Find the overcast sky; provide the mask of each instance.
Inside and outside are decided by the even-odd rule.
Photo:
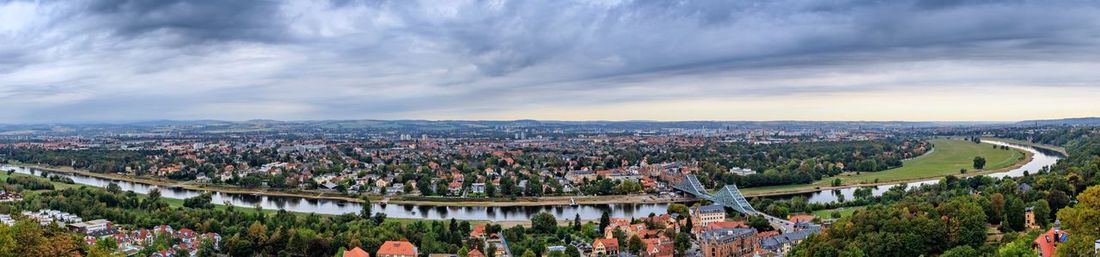
[[[707,1],[354,1],[224,1],[110,0],[0,1],[0,123],[204,119],[243,120],[388,119],[723,120],[1013,120],[1100,115],[1100,1],[815,0]]]

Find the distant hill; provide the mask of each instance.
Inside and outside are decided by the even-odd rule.
[[[1053,126],[1065,126],[1088,125],[1100,125],[1100,117],[1083,117],[1081,118],[1050,119],[1042,120],[1031,120],[1021,121],[1016,124],[1023,125]]]
[[[327,120],[295,121],[259,120],[241,121],[197,120],[158,120],[123,122],[52,123],[42,124],[0,124],[0,134],[50,134],[62,136],[85,135],[122,135],[141,136],[150,134],[223,133],[283,132],[334,133],[353,133],[372,132],[376,133],[400,131],[404,133],[435,132],[487,129],[506,131],[532,129],[593,132],[597,133],[665,129],[781,129],[788,130],[811,129],[880,129],[884,130],[937,127],[963,127],[1014,124],[1010,123],[970,122],[917,122],[895,121],[797,121],[789,120],[767,121],[653,121],[638,120],[630,121],[571,121],[549,120]]]

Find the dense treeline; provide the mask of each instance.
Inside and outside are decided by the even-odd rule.
[[[815,142],[755,145],[749,144],[720,144],[685,148],[670,152],[668,157],[660,158],[652,158],[651,162],[665,159],[674,160],[683,160],[693,158],[701,162],[700,182],[709,187],[731,184],[746,187],[811,183],[822,178],[836,175],[842,172],[875,172],[900,167],[904,159],[920,156],[932,148],[928,142],[910,139],[893,139],[889,140],[828,142]],[[757,174],[742,176],[727,172],[732,167],[750,168],[757,171]]]
[[[127,167],[136,170],[144,170],[144,166],[151,162],[147,156],[159,155],[163,151],[141,150],[121,150],[99,149],[69,150],[51,150],[35,148],[2,148],[0,152],[5,159],[28,163],[35,163],[59,166],[66,166],[99,172],[125,172]]]
[[[21,190],[50,190],[54,189],[54,185],[44,180],[31,176],[10,176],[4,181],[10,185],[14,185],[18,186]]]
[[[1040,129],[1032,130],[1008,129],[1004,131],[998,131],[994,134],[999,137],[1015,139],[1019,140],[1051,145],[1065,146],[1070,143],[1088,136],[1092,133],[1092,128],[1088,127],[1052,127]]]
[[[942,253],[954,247],[966,246],[986,252],[996,252],[996,245],[985,245],[987,224],[997,226],[1002,232],[1011,233],[1025,230],[1025,208],[1033,208],[1036,215],[1036,221],[1042,226],[1049,224],[1054,216],[1051,211],[1069,204],[1070,199],[1064,190],[1073,190],[1071,185],[1054,174],[1045,173],[1023,178],[997,180],[984,176],[961,179],[948,176],[938,184],[925,186],[907,191],[892,189],[874,201],[882,203],[871,205],[835,222],[828,233],[808,239],[796,248],[792,256],[867,256],[913,256]],[[1035,186],[1030,190],[1021,190],[1018,186],[1026,182]]]

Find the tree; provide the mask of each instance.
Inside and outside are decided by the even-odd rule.
[[[1077,196],[1078,203],[1072,207],[1062,209],[1057,212],[1057,217],[1062,223],[1064,229],[1073,233],[1065,244],[1060,245],[1058,249],[1059,256],[1076,257],[1093,256],[1093,243],[1096,238],[1100,238],[1100,186],[1093,186],[1088,188]]]
[[[1035,216],[1035,221],[1040,227],[1044,227],[1048,224],[1050,212],[1050,207],[1046,200],[1041,199],[1028,204],[1032,207],[1032,211]]]
[[[154,209],[158,207],[159,198],[161,197],[159,189],[155,188],[154,188],[149,191],[147,195],[147,199],[145,205],[148,208]]]
[[[842,185],[842,180],[838,178],[837,178],[832,181],[832,185],[833,187],[837,187]]]
[[[638,235],[631,236],[627,243],[627,247],[631,253],[638,254],[640,254],[643,248],[645,243],[642,240]]]
[[[494,197],[496,194],[496,187],[493,183],[489,182],[488,184],[487,182],[484,191],[487,197]]]
[[[1021,237],[1017,239],[1002,246],[997,250],[997,257],[1029,257],[1036,256],[1035,252],[1030,248],[1032,242],[1030,241],[1031,237]],[[1060,248],[1059,251],[1063,251]]]
[[[686,220],[685,225],[681,227],[681,232],[687,233],[691,233],[693,229],[693,219],[690,218],[686,218]]]
[[[856,199],[862,200],[870,198],[873,194],[872,188],[868,187],[861,187],[854,190],[853,195]]]
[[[434,195],[430,178],[427,177],[429,176],[423,176],[416,182],[417,190],[423,195],[427,196]]]
[[[610,220],[609,213],[605,211],[605,212],[602,213],[600,220],[599,226],[599,230],[601,234],[605,234],[606,233],[605,229],[610,225]]]
[[[867,255],[855,244],[850,244],[839,253],[839,257],[864,257]]]
[[[987,218],[981,207],[972,201],[968,199],[960,197],[940,206],[939,211],[946,219],[948,229],[947,234],[948,243],[952,245],[968,245],[972,247],[980,247],[986,240],[985,226]]]
[[[369,199],[370,198],[364,197],[362,198],[363,202],[359,204],[361,205],[360,216],[361,218],[368,219],[371,217],[372,213],[372,204]]]
[[[581,257],[580,252],[576,247],[570,244],[566,246],[565,256],[568,257]]]
[[[212,202],[212,194],[208,192],[204,192],[194,197],[191,197],[184,200],[183,206],[190,208],[210,209],[214,207],[214,205]]]
[[[581,231],[582,225],[580,217],[578,212],[578,214],[576,214],[573,223],[573,229],[576,233],[577,232]]]
[[[949,250],[944,252],[940,257],[965,257],[980,256],[979,252],[972,247],[968,245],[961,245],[963,246],[958,246]]]
[[[674,256],[686,256],[686,250],[691,247],[691,243],[690,234],[682,232],[677,234],[674,240],[674,245],[676,254]]]
[[[373,218],[375,224],[383,224],[383,223],[387,217],[387,215],[383,212],[376,212]]]
[[[96,240],[95,244],[90,247],[88,255],[90,257],[112,257],[123,256],[120,254],[115,254],[117,247],[117,241],[112,237],[107,237]],[[7,256],[5,255],[0,255],[1,256]]]
[[[979,170],[983,169],[986,163],[985,157],[977,156],[973,159],[973,168]]]
[[[990,207],[987,214],[988,215],[989,223],[994,224],[1000,224],[1004,216],[1005,198],[1003,194],[999,193],[995,193],[990,196]]]
[[[689,215],[689,209],[686,205],[678,203],[672,203],[674,204],[670,204],[666,211],[667,213],[671,214],[676,213],[680,214],[680,217],[688,217]]]
[[[109,183],[107,187],[107,190],[112,193],[116,193],[116,194],[121,192],[121,188],[118,184],[114,183]]]
[[[154,202],[158,201],[161,195],[161,194],[158,188],[152,188],[147,194],[148,199],[152,202]]]
[[[545,212],[541,212],[531,217],[532,229],[537,233],[547,234],[551,234],[555,233],[557,227],[557,223],[556,218],[552,214]]]
[[[1005,222],[1012,231],[1023,231],[1025,228],[1025,213],[1026,207],[1024,202],[1020,199],[1016,197],[1011,197],[1011,200],[1008,200],[1005,206]],[[1002,226],[1003,229],[1006,226]]]
[[[753,215],[748,217],[747,224],[752,227],[760,231],[771,231],[775,229],[773,228],[765,217],[761,215]]]

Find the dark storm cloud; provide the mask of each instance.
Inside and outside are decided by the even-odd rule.
[[[393,1],[334,0],[330,1],[89,0],[85,1],[0,1],[0,19],[0,96],[26,96],[24,106],[1,118],[32,120],[53,112],[58,119],[113,118],[112,110],[126,109],[127,116],[158,118],[166,113],[183,117],[239,117],[251,115],[278,118],[399,117],[439,111],[476,113],[534,106],[602,104],[657,100],[747,96],[759,97],[903,89],[915,87],[969,85],[1005,82],[1052,86],[1084,85],[1097,80],[1097,75],[1065,68],[1058,75],[998,73],[1027,67],[997,67],[993,64],[1061,65],[1097,62],[1100,49],[1100,1],[937,0],[885,1],[860,0],[842,1]],[[933,71],[925,78],[906,77],[880,78],[880,74],[915,68]],[[939,70],[937,62],[960,67],[967,71]],[[156,108],[139,107],[158,102]]]
[[[118,36],[130,38],[143,36],[155,32],[166,32],[180,35],[186,39],[198,41],[253,40],[269,42],[279,41],[285,37],[285,17],[279,17],[281,2],[264,0],[247,1],[193,0],[159,0],[155,1],[133,0],[94,0],[87,4],[87,14],[102,17]]]

